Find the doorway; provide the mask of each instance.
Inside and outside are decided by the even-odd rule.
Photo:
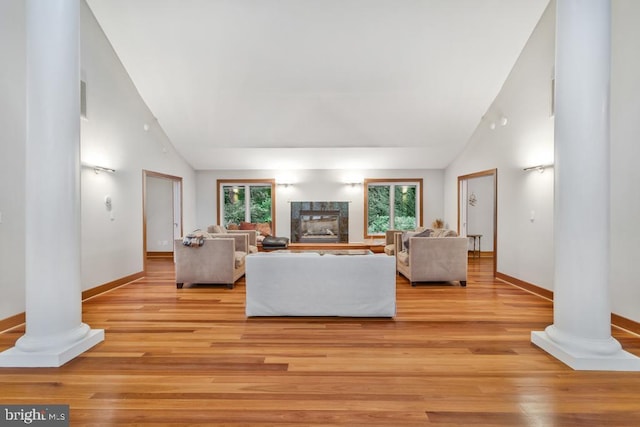
[[[458,231],[461,236],[478,236],[473,238],[473,249],[477,249],[478,256],[482,257],[482,247],[484,241],[485,254],[492,251],[493,265],[493,276],[495,277],[497,270],[497,258],[498,254],[497,245],[497,169],[491,169],[458,177]]]
[[[183,233],[182,224],[182,178],[161,173],[143,170],[143,256],[146,273],[148,257],[173,257],[174,249],[174,240],[181,237]]]

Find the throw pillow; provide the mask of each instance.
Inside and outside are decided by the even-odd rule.
[[[271,236],[271,228],[270,223],[266,222],[264,223],[257,223],[256,226],[256,230],[263,236]]]
[[[414,237],[431,237],[433,230],[427,228],[415,235]]]
[[[230,230],[238,230],[239,228],[238,224],[232,223],[228,223],[227,225],[227,229]]]
[[[406,231],[402,233],[403,250],[407,252],[409,251],[409,239],[419,233],[411,231]]]
[[[430,237],[433,231],[432,229],[424,229],[423,231],[419,232],[407,232],[403,233],[403,244],[407,252],[409,252],[410,248],[410,238],[413,237]]]
[[[240,224],[239,229],[242,230],[256,230],[256,224],[242,221]]]
[[[222,226],[220,225],[215,225],[211,227],[209,227],[208,231],[211,233],[226,233],[226,229]],[[209,231],[210,230],[212,231]]]

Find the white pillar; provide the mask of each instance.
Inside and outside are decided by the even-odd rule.
[[[27,109],[26,174],[26,251],[25,255],[26,301],[26,334],[16,341],[16,346],[0,354],[0,366],[48,367],[60,366],[103,340],[104,330],[92,330],[82,322],[81,313],[80,244],[80,188],[79,184],[80,150],[80,63],[79,40],[80,9],[79,0],[26,0],[27,59]]]
[[[608,283],[610,270],[609,228],[610,190],[609,135],[610,60],[611,52],[611,0],[558,0],[556,20],[555,186],[554,229],[555,256],[554,297],[554,324],[546,328],[544,332],[532,332],[531,341],[574,369],[585,370],[640,370],[640,359],[622,350],[619,342],[611,336],[611,315]]]

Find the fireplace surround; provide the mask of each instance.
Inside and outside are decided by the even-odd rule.
[[[349,220],[348,207],[348,202],[327,201],[325,202],[291,202],[291,243],[348,243],[349,239],[349,233],[348,224]]]

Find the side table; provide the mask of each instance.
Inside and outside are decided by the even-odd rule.
[[[467,237],[473,239],[473,256],[475,259],[476,253],[476,240],[478,249],[477,250],[478,258],[480,258],[481,254],[481,239],[482,235],[480,234],[467,234]]]

